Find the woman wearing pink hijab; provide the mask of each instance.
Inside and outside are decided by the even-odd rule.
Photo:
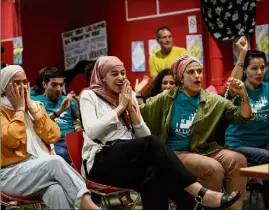
[[[229,196],[203,188],[195,179],[173,152],[173,151],[160,141],[158,137],[150,135],[150,132],[141,115],[136,100],[126,76],[126,71],[122,63],[117,57],[111,56],[106,56],[98,58],[93,71],[89,89],[83,90],[80,99],[80,107],[84,132],[84,144],[82,153],[84,174],[87,178],[96,182],[108,185],[125,188],[131,188],[140,193],[142,198],[143,210],[168,210],[168,199],[176,200],[180,198],[184,190],[196,197],[198,202],[209,207],[222,207],[219,209],[224,209],[233,204],[240,196],[240,192],[234,192]],[[156,124],[161,121],[156,120]]]
[[[242,210],[242,202],[244,199],[246,191],[246,179],[239,176],[239,168],[247,166],[246,159],[242,154],[225,149],[218,140],[217,126],[220,126],[223,121],[233,124],[248,123],[252,118],[252,114],[245,87],[243,83],[239,80],[233,79],[230,80],[230,88],[240,96],[242,102],[240,107],[236,106],[231,102],[214,93],[208,92],[202,89],[203,75],[203,68],[201,63],[193,57],[186,55],[177,59],[172,66],[172,70],[175,76],[176,81],[181,85],[155,97],[148,99],[148,102],[139,108],[145,121],[150,129],[152,134],[159,136],[165,144],[169,146],[192,174],[196,176],[198,181],[211,190],[221,191],[223,180],[227,180],[226,183],[227,192],[230,193],[235,190],[242,191],[241,199],[234,204],[230,209]]]

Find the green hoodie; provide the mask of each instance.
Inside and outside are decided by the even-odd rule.
[[[190,128],[190,140],[191,152],[208,155],[224,147],[217,143],[216,136],[218,135],[216,128],[226,126],[227,124],[243,124],[251,121],[253,118],[245,119],[240,114],[240,107],[236,106],[230,101],[214,93],[208,92],[202,89],[200,93],[200,104],[197,110],[197,112]],[[160,137],[163,142],[166,143],[169,133],[169,129],[174,100],[178,91],[183,91],[178,87],[164,92],[154,97],[149,98],[145,104],[140,105],[140,110],[144,120],[151,131],[152,134]]]

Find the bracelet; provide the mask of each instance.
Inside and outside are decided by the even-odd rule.
[[[57,118],[61,117],[60,116],[60,115],[57,114],[56,111],[53,111],[53,115]]]
[[[238,66],[243,68],[244,67],[244,63],[237,63],[237,67]]]
[[[142,98],[144,97],[142,96],[136,96],[137,99]]]
[[[245,104],[249,103],[248,94],[246,94],[246,95],[242,97],[240,95],[240,99],[241,103]]]

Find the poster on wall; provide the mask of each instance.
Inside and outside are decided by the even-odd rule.
[[[198,59],[201,63],[203,66],[203,59],[204,61],[203,54],[203,48],[202,39],[202,35],[187,35],[186,38],[187,52],[188,50],[189,54]]]
[[[75,67],[78,62],[82,60],[96,60],[103,55],[107,55],[108,50],[107,47],[107,35],[106,22],[102,21],[97,23],[76,29],[62,33],[62,37],[64,54],[65,70],[70,70]]]
[[[255,27],[256,43],[256,49],[260,51],[263,51],[266,55],[267,62],[269,62],[269,24],[265,24],[263,25],[258,25]]]
[[[17,65],[21,65],[22,63],[22,54],[23,48],[22,37],[14,37],[13,40],[13,64]]]
[[[132,57],[132,72],[144,72],[146,71],[145,64],[145,55],[144,42],[142,41],[134,41],[131,43]]]
[[[160,46],[156,40],[157,39],[150,39],[152,40],[148,40],[149,51],[149,55],[151,55],[151,54],[156,52],[156,51],[160,49]]]

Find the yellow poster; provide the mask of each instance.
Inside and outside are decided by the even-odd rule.
[[[256,49],[260,51],[262,51],[266,54],[267,62],[269,61],[269,24],[265,24],[263,25],[258,25],[255,27],[256,39]]]

